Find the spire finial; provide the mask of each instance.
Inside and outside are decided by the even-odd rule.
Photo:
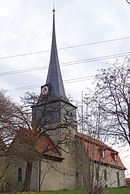
[[[53,2],[53,11],[52,9],[53,13],[55,13],[55,6]]]

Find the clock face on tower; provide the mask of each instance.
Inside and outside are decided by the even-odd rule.
[[[47,95],[49,91],[48,85],[45,85],[41,87],[41,93],[45,95]]]

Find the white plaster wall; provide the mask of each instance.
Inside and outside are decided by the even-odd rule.
[[[105,188],[105,186],[110,187],[118,187],[117,173],[119,173],[119,187],[125,186],[125,171],[120,169],[109,166],[103,165],[101,165],[100,168],[100,176],[102,184]],[[107,180],[104,180],[104,170],[106,170],[107,174]]]
[[[117,173],[119,173],[119,187],[125,186],[125,175],[124,170],[114,168],[110,167],[107,167],[108,175],[108,179],[107,183],[108,187],[118,187]]]

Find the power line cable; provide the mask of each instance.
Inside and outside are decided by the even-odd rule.
[[[71,79],[65,80],[66,83],[70,83],[82,81],[95,79],[93,78],[96,76],[92,75],[89,75],[91,76],[80,77]],[[11,92],[16,91],[29,89],[36,88],[37,88],[41,85],[43,84],[37,84],[35,85],[30,85],[16,88],[10,89],[5,90],[8,92]]]
[[[123,57],[130,54],[130,52],[123,52],[125,53],[121,53],[109,55],[98,57],[86,59],[73,61],[67,62],[65,62],[61,63],[63,67],[73,65],[84,63],[86,63],[98,61],[109,59],[120,57]],[[9,71],[0,73],[0,76],[6,76],[20,73],[24,73],[34,71],[42,70],[47,68],[47,66],[40,66],[42,67],[30,68],[24,69],[12,71]]]
[[[86,46],[99,44],[111,42],[124,40],[127,39],[129,39],[130,37],[129,36],[127,37],[118,38],[114,39],[111,39],[100,41],[89,43],[82,44],[65,47],[61,48],[58,49],[66,49],[78,47]]]
[[[123,40],[130,39],[130,38],[128,35],[127,37],[123,37],[114,39],[110,39],[101,41],[94,42],[83,44],[74,45],[70,46],[64,47],[59,48],[58,50],[69,49],[79,47],[94,45],[106,43],[110,42],[119,41]],[[40,50],[42,51],[37,51],[31,52],[20,54],[13,55],[0,57],[0,60],[5,59],[20,57],[27,56],[27,55],[31,55],[43,53],[50,52],[50,50]]]

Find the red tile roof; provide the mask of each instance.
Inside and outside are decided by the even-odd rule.
[[[117,151],[108,146],[104,143],[101,141],[84,134],[77,132],[76,134],[76,138],[80,139],[85,150],[89,155],[95,162],[99,162],[106,165],[110,165],[115,167],[118,168],[126,170],[125,169],[125,167],[122,162],[119,156]],[[104,152],[103,154],[102,156],[102,152]]]
[[[64,159],[62,158],[60,153],[50,138],[45,134],[42,135],[38,133],[36,133],[26,128],[20,128],[12,143],[11,144],[8,152],[12,153],[17,156],[22,158],[28,161],[30,160],[32,160],[30,161],[39,159],[39,157],[48,158],[54,160],[60,160]]]

